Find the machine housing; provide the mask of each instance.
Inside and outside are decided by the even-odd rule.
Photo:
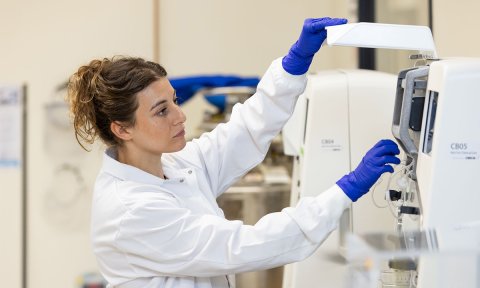
[[[391,138],[390,123],[394,102],[396,76],[387,73],[365,70],[331,70],[309,75],[308,84],[304,94],[300,96],[294,114],[283,130],[283,137],[285,153],[294,156],[294,164],[292,182],[291,205],[295,205],[300,197],[315,196],[335,184],[339,179],[357,166],[366,152],[380,139]],[[375,203],[385,204],[384,191],[387,180],[376,186],[375,193],[359,199],[342,217],[339,229],[333,232],[313,255],[304,261],[286,266],[284,276],[283,287],[310,287],[312,282],[323,287],[343,287],[345,279],[338,275],[345,275],[347,270],[343,256],[344,250],[344,237],[348,232],[365,233],[371,231],[391,230],[395,226],[389,210],[376,208],[372,199],[375,198]]]

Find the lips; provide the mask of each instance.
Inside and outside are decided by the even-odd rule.
[[[175,135],[174,138],[181,137],[185,136],[185,130],[183,129]]]

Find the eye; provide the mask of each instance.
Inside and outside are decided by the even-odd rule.
[[[163,108],[161,109],[154,114],[157,116],[165,116],[169,113],[168,112],[167,108]]]
[[[178,98],[177,97],[173,100],[174,104],[178,105]]]

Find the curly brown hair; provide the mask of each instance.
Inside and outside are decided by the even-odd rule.
[[[159,64],[139,58],[116,56],[116,57],[92,60],[88,65],[82,66],[69,78],[67,99],[70,106],[70,111],[77,141],[87,152],[84,143],[92,144],[98,136],[106,145],[121,145],[121,141],[112,132],[110,127],[111,123],[117,121],[126,126],[131,126],[135,124],[135,112],[138,107],[137,94],[155,81],[167,76],[166,70]]]

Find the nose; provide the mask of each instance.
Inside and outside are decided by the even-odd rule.
[[[176,125],[183,124],[186,120],[186,116],[182,109],[177,105],[175,105],[175,120],[174,124]]]

